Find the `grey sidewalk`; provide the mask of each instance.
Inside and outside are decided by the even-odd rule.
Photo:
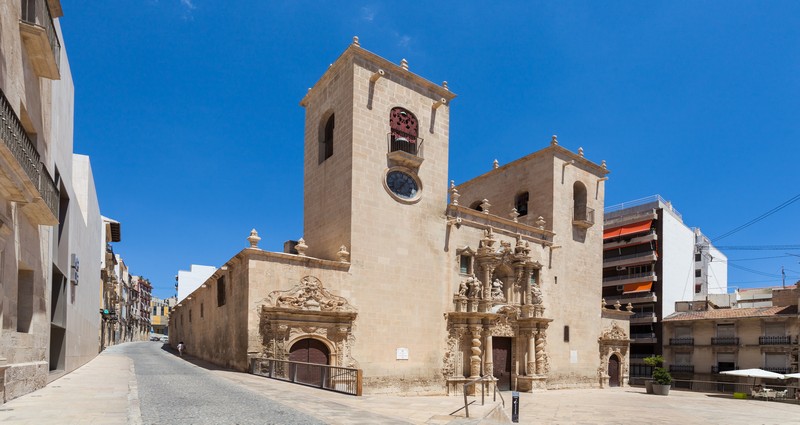
[[[721,423],[730,424],[800,424],[800,405],[787,403],[752,400],[735,400],[729,395],[699,393],[673,390],[667,397],[645,394],[643,388],[628,387],[611,389],[583,389],[540,391],[521,394],[520,423],[565,424],[627,424],[631,423],[670,424],[674,423],[695,424]],[[113,346],[84,366],[41,389],[0,406],[0,424],[139,424],[141,420],[138,393],[132,359],[116,353]],[[187,360],[217,376],[332,424],[435,424],[478,423],[477,419],[465,420],[461,411],[454,416],[448,415],[463,405],[462,397],[420,396],[407,397],[384,395],[349,396],[282,382],[248,374],[219,369],[190,357],[174,361]],[[475,418],[486,415],[491,407],[488,403],[485,407],[474,406],[469,409]],[[510,393],[506,392],[506,413],[510,415]]]

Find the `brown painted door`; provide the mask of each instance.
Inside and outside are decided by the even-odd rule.
[[[612,387],[620,387],[620,364],[619,359],[616,355],[612,355],[609,359],[608,364],[609,386]]]
[[[511,390],[511,359],[512,339],[508,337],[492,337],[493,372],[494,377],[498,379],[497,385],[500,390]]]
[[[312,338],[308,338],[299,341],[290,348],[289,361],[327,365],[329,364],[329,349],[321,342]],[[295,381],[301,383],[318,386],[322,385],[323,369],[312,365],[296,365]]]

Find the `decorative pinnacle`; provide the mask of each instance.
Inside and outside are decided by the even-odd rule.
[[[348,262],[350,254],[347,249],[345,245],[342,245],[337,253],[340,262]]]
[[[403,58],[400,64],[402,69],[407,70],[409,69],[408,62],[405,58]]]
[[[246,239],[249,241],[251,249],[252,248],[258,248],[258,244],[261,239],[258,235],[258,233],[255,229],[251,229],[250,236]]]
[[[499,168],[499,163],[497,159],[496,158],[493,162],[493,169],[495,169]]]
[[[605,169],[607,168],[606,161],[607,160],[602,160],[601,165],[601,167]]]
[[[360,46],[359,39],[358,35],[353,37],[353,42],[352,44],[356,46]]]
[[[551,141],[551,145],[553,146],[558,145],[557,135],[552,135]]]
[[[515,222],[518,222],[518,218],[520,214],[519,214],[517,209],[516,208],[512,208],[511,212],[509,215],[511,219]]]
[[[584,157],[584,151],[582,147],[580,147],[579,146],[578,153],[580,157]]]
[[[442,82],[442,87],[447,90],[449,91],[448,84],[447,80]]]
[[[301,237],[297,242],[296,246],[295,244],[295,249],[300,256],[305,256],[306,254],[305,253],[308,248],[308,246],[305,242],[304,238]]]

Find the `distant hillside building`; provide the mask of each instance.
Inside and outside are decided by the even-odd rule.
[[[576,153],[561,147],[554,135],[548,147],[507,164],[487,164],[487,172],[460,185],[448,184],[449,104],[455,97],[446,84],[436,85],[410,72],[404,59],[399,66],[361,48],[356,41],[333,63],[300,103],[306,110],[304,169],[304,235],[281,252],[259,250],[255,229],[249,238],[251,246],[238,253],[199,288],[182,300],[170,318],[171,342],[185,341],[192,355],[229,367],[247,371],[251,358],[265,357],[363,369],[364,391],[371,393],[458,393],[466,381],[486,373],[494,376],[500,389],[588,387],[626,385],[628,372],[628,312],[619,307],[607,309],[601,307],[602,221],[606,167],[585,159],[582,148]]]
[[[675,302],[683,300],[704,300],[711,294],[727,294],[727,258],[697,229],[690,228],[684,224],[682,216],[670,203],[659,196],[655,196],[625,203],[606,208],[604,234],[602,295],[607,305],[632,303],[634,314],[630,322],[631,340],[631,377],[645,377],[651,375],[651,369],[643,364],[642,359],[653,354],[661,354],[663,340],[661,320],[675,311]]]

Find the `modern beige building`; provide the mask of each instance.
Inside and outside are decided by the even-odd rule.
[[[306,111],[304,169],[304,235],[295,242],[287,243],[282,253],[258,249],[259,236],[254,229],[249,238],[250,247],[239,252],[177,306],[170,318],[170,343],[185,342],[189,353],[221,365],[247,371],[250,358],[264,357],[360,368],[366,393],[456,393],[468,379],[491,374],[502,389],[592,387],[627,383],[629,312],[617,306],[608,309],[601,305],[602,231],[605,167],[560,146],[555,135],[546,148],[502,166],[496,163],[486,173],[460,184],[448,183],[450,103],[455,97],[446,84],[434,84],[411,72],[405,59],[398,66],[360,47],[356,38],[300,102]]]
[[[678,311],[663,320],[665,341],[664,352],[665,362],[676,378],[695,379],[710,381],[733,380],[737,378],[718,374],[725,370],[759,368],[783,374],[798,372],[800,321],[798,314],[798,304],[800,300],[800,284],[786,289],[773,289],[772,305],[759,307],[729,308],[718,308],[712,303],[704,301],[680,302],[676,305]]]
[[[12,399],[44,386],[47,382],[79,367],[97,355],[98,345],[100,290],[100,271],[95,260],[100,257],[101,225],[98,202],[89,157],[73,154],[74,88],[58,17],[63,16],[59,0],[0,0],[0,162],[0,323],[0,402]]]

